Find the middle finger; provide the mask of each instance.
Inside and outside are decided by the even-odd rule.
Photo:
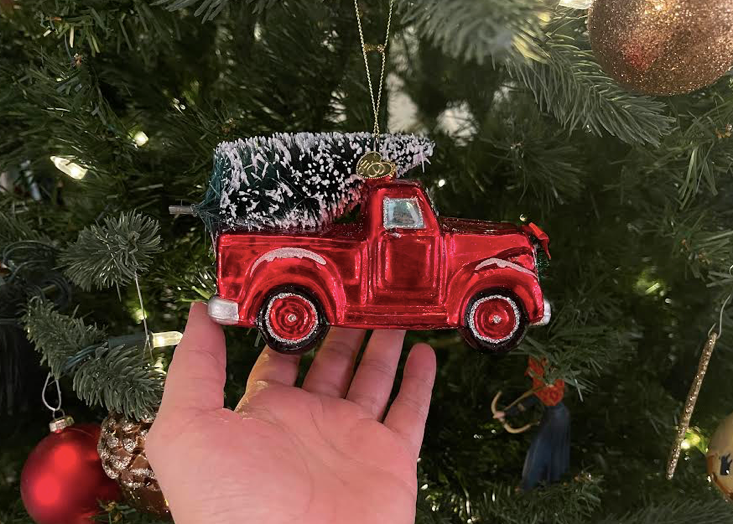
[[[331,328],[322,346],[317,353],[303,383],[303,389],[310,392],[339,398],[345,396],[352,378],[355,359],[359,351],[366,331],[357,329]]]

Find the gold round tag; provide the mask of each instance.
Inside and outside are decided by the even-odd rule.
[[[357,164],[356,171],[357,175],[367,179],[375,179],[396,176],[396,163],[383,159],[381,154],[377,152],[371,151],[362,156]]]

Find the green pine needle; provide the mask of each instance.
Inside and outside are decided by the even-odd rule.
[[[585,524],[595,521],[590,518],[600,505],[601,479],[582,473],[573,480],[537,488],[527,493],[517,492],[516,487],[504,484],[488,482],[482,486],[482,493],[473,495],[467,493],[464,500],[456,500],[444,501],[440,488],[433,492],[433,486],[427,485],[421,495],[433,502],[432,513],[423,507],[418,506],[417,523],[428,524],[442,522],[437,516],[458,502],[461,522],[520,524]]]
[[[59,377],[63,374],[68,359],[87,347],[98,345],[103,345],[107,334],[95,325],[86,325],[82,319],[67,316],[56,311],[52,302],[38,298],[32,298],[28,304],[27,311],[22,320],[26,328],[29,339],[42,355],[42,361],[50,367],[53,375]]]
[[[73,386],[79,397],[92,406],[101,404],[108,410],[122,413],[128,418],[141,419],[153,417],[161,400],[164,382],[162,373],[152,366],[139,347],[118,347],[110,348],[105,345],[94,352],[93,356],[82,364],[74,374]]]
[[[571,524],[593,522],[589,518],[600,505],[601,478],[580,474],[576,479],[533,490],[531,492],[519,495],[513,486],[497,486],[484,494],[482,498],[474,502],[474,516],[480,516],[482,521],[492,522],[498,519],[507,524],[542,524],[551,522],[555,524]]]
[[[550,210],[555,204],[562,204],[577,199],[582,193],[585,183],[586,172],[583,168],[583,158],[576,145],[568,142],[567,133],[557,127],[550,127],[545,124],[550,118],[541,114],[535,105],[529,102],[526,110],[518,110],[511,103],[502,108],[501,118],[497,118],[491,132],[481,137],[482,141],[490,144],[493,148],[491,152],[499,161],[496,168],[506,172],[511,181],[507,189],[520,191],[523,199],[529,192],[530,198],[540,201]]]
[[[519,61],[506,63],[510,74],[530,90],[541,109],[550,113],[568,130],[584,129],[600,137],[604,131],[628,143],[659,145],[662,137],[672,132],[675,119],[665,113],[667,104],[651,97],[632,94],[617,84],[602,71],[591,51],[579,48],[572,37],[555,33],[544,43],[543,50],[547,55],[547,59],[540,62]]]
[[[28,240],[37,241],[47,241],[46,237],[38,231],[33,229],[30,223],[22,219],[24,216],[12,209],[3,209],[3,205],[0,211],[0,250],[8,244],[15,242]]]
[[[542,17],[548,13],[547,4],[540,0],[484,0],[480,2],[468,2],[461,0],[404,0],[399,3],[404,16],[403,23],[414,24],[417,31],[450,56],[468,61],[484,62],[512,54],[517,55],[521,54],[538,56],[541,52],[535,38],[542,34]]]
[[[125,286],[148,269],[155,254],[161,251],[158,222],[137,212],[122,213],[118,218],[106,218],[103,226],[93,225],[82,230],[76,243],[69,245],[61,254],[61,262],[69,279],[83,289],[88,291],[93,287],[104,289],[114,286]]]
[[[110,348],[104,331],[95,325],[87,326],[83,320],[62,314],[56,311],[51,301],[35,298],[29,302],[27,312],[23,319],[29,338],[43,356],[42,360],[49,365],[52,374],[58,378],[67,373],[73,375],[73,387],[79,397],[87,402],[90,406],[101,405],[110,411],[122,412],[128,417],[139,419],[153,416],[162,397],[163,383],[163,374],[152,366],[141,348],[133,346],[118,346]],[[68,363],[76,361],[73,366]]]
[[[158,0],[152,4],[165,6],[168,10],[173,11],[189,8],[198,5],[194,13],[195,16],[202,16],[202,21],[208,21],[217,17],[224,9],[229,4],[229,0]],[[251,5],[255,12],[261,11],[275,4],[278,0],[245,0],[246,4]]]
[[[682,496],[678,502],[653,504],[637,512],[629,513],[621,517],[608,517],[596,522],[599,524],[655,524],[659,523],[670,524],[729,524],[733,522],[730,505],[724,501],[722,497],[717,500],[702,502],[686,499],[684,492],[680,492]]]

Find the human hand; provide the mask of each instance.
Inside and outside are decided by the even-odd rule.
[[[244,397],[234,411],[223,408],[226,353],[222,328],[209,319],[204,304],[193,304],[184,337],[175,352],[168,374],[162,404],[146,441],[147,454],[177,524],[280,523],[319,524],[363,523],[405,524],[414,522],[417,487],[416,464],[422,440],[436,369],[434,351],[426,344],[416,344],[408,356],[400,391],[384,417],[403,343],[404,331],[374,331],[356,372],[353,368],[365,331],[333,328],[312,363],[302,388],[294,387],[300,357],[264,350],[250,373]]]
[[[493,416],[494,419],[497,419],[501,421],[504,421],[506,417],[506,415],[505,411],[496,411]]]

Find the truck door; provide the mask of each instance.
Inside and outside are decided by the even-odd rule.
[[[439,276],[441,235],[434,215],[425,198],[421,198],[413,192],[383,193],[380,228],[374,254],[375,265],[373,294],[376,304],[401,303],[407,305],[437,305],[439,298]]]

